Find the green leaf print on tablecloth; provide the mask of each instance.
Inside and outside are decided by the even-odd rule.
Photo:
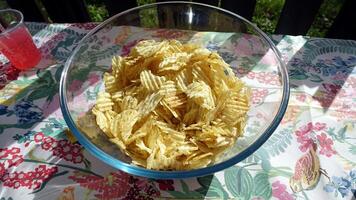
[[[220,199],[226,199],[229,197],[227,192],[224,189],[224,188],[220,182],[215,176],[211,175],[207,176],[197,178],[198,184],[199,182],[200,187],[194,190],[190,190],[186,182],[183,180],[180,181],[182,189],[182,191],[167,191],[169,194],[176,198],[181,198],[185,199],[194,198],[192,199],[201,198],[208,197],[214,198],[218,197]]]
[[[263,148],[267,151],[264,152],[268,153],[273,156],[276,156],[284,152],[287,147],[291,144],[292,138],[292,132],[291,127],[290,127],[277,132],[275,132],[269,139],[262,148]]]
[[[272,195],[272,190],[271,185],[269,182],[269,177],[267,173],[263,172],[258,172],[253,179],[254,181],[254,196],[257,196],[262,197],[265,199],[270,199]]]
[[[242,167],[236,166],[234,166],[230,168],[226,170],[225,170],[224,174],[225,182],[227,188],[231,194],[235,197],[243,199],[250,199],[251,196],[254,189],[253,179],[251,175],[248,170]]]
[[[226,199],[228,196],[227,192],[225,191],[220,182],[215,176],[211,175],[210,176],[206,176],[197,178],[198,181],[202,187],[197,189],[196,191],[207,197],[218,197],[224,199]]]
[[[303,61],[307,63],[312,63],[315,59],[317,57],[324,54],[339,53],[343,53],[347,54],[356,55],[356,47],[353,41],[341,40],[321,39],[311,39],[304,45]]]

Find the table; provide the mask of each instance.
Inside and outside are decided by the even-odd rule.
[[[96,23],[74,24],[55,24],[27,23],[36,44],[42,52],[43,58],[35,69],[21,73],[8,63],[3,65],[0,71],[0,200],[21,199],[152,199],[161,198],[192,199],[196,198],[221,199],[278,199],[282,200],[297,199],[351,199],[356,196],[356,72],[356,41],[275,35],[270,36],[281,52],[284,61],[287,65],[291,83],[291,97],[287,111],[280,125],[267,142],[254,154],[239,164],[220,172],[204,177],[176,180],[155,180],[132,176],[112,168],[89,154],[80,144],[71,142],[59,106],[58,89],[60,76],[63,64],[81,38],[90,30],[95,27]],[[252,95],[253,101],[263,101],[267,94],[262,90]],[[261,82],[272,81],[261,74],[250,74],[251,78]],[[0,62],[6,62],[2,56]]]

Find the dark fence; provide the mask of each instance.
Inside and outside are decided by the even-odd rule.
[[[45,20],[41,12],[40,8],[43,5],[51,20],[58,23],[89,22],[90,18],[84,0],[6,0],[10,7],[20,10],[24,13],[26,21],[36,21],[40,22]],[[285,3],[275,30],[275,34],[302,35],[306,35],[309,29],[314,21],[323,0],[285,0]],[[330,29],[327,32],[326,36],[331,38],[352,39],[356,40],[356,0],[345,0],[344,4]],[[205,3],[223,8],[231,11],[251,20],[256,3],[256,0],[196,0],[195,2]],[[128,9],[137,6],[136,0],[103,0],[110,15],[111,16]],[[162,0],[157,0],[157,2],[162,2]],[[41,6],[38,6],[39,2],[41,2]]]

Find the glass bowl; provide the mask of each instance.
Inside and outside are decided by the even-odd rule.
[[[159,179],[196,177],[214,173],[229,167],[243,160],[254,152],[269,138],[280,122],[287,107],[289,95],[289,82],[286,68],[282,62],[280,54],[270,39],[259,29],[249,21],[229,11],[208,5],[190,2],[164,2],[137,7],[118,14],[105,21],[92,30],[82,39],[65,64],[60,83],[60,103],[64,118],[69,128],[86,150],[109,165],[128,173],[135,175]],[[166,171],[150,170],[130,164],[130,159],[122,155],[117,147],[109,142],[107,138],[102,134],[97,135],[98,128],[93,117],[83,117],[91,108],[95,102],[96,94],[103,89],[102,73],[111,69],[111,58],[115,55],[127,55],[131,47],[142,39],[154,39],[158,41],[165,39],[175,39],[184,43],[188,42],[200,44],[211,50],[218,52],[233,69],[235,74],[247,84],[252,90],[251,104],[245,129],[244,136],[239,138],[234,146],[225,152],[216,163],[203,168],[185,171]]]

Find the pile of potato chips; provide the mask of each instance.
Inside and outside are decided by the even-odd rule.
[[[249,90],[234,74],[232,70],[217,53],[193,44],[182,44],[175,40],[157,42],[153,40],[145,40],[138,43],[131,51],[128,57],[115,56],[112,60],[112,73],[104,73],[105,92],[100,92],[92,112],[96,117],[96,121],[101,130],[106,134],[110,141],[116,144],[122,151],[132,159],[132,163],[149,169],[162,170],[183,170],[201,168],[213,163],[222,152],[233,145],[238,137],[242,135],[245,124],[246,114],[249,108]]]

